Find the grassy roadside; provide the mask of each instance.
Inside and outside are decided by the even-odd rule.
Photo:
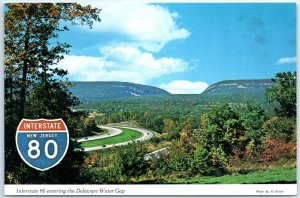
[[[120,134],[112,137],[108,137],[103,139],[93,140],[84,142],[83,141],[81,146],[84,148],[94,147],[99,146],[107,145],[111,144],[115,144],[128,141],[133,140],[142,136],[142,133],[138,131],[126,128],[122,128],[123,133]]]
[[[251,172],[247,174],[241,174],[227,175],[219,177],[198,177],[188,178],[176,179],[164,180],[163,183],[174,184],[263,184],[261,183],[270,184],[277,183],[281,184],[288,183],[296,183],[296,168],[279,168],[273,170],[259,171]]]

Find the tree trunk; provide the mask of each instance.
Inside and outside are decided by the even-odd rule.
[[[29,29],[30,29],[28,21],[29,21],[31,17],[30,16],[30,12],[29,14],[27,24],[28,25],[27,28],[25,35],[25,41],[24,39],[25,46],[24,44],[24,49],[26,53],[26,57],[24,59],[23,63],[22,80],[20,92],[20,105],[19,118],[20,120],[24,118],[24,114],[26,98],[27,79],[28,67],[28,60],[29,52],[28,54],[29,48],[29,38],[30,40]]]

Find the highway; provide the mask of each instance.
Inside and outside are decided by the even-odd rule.
[[[112,137],[118,135],[122,133],[122,129],[121,131],[120,129],[106,126],[102,126],[102,125],[98,127],[108,130],[108,132],[103,134],[99,135],[90,136],[78,139],[77,142],[83,142],[92,140],[101,139],[109,137]]]
[[[115,144],[111,144],[103,146],[94,147],[84,148],[84,151],[90,151],[106,149],[111,148],[117,146],[121,146],[126,145],[133,142],[134,141],[140,141],[140,142],[148,140],[152,138],[153,136],[153,132],[149,130],[141,128],[126,127],[122,127],[122,128],[126,128],[138,131],[142,133],[142,135],[140,138],[133,140]],[[101,139],[118,135],[122,133],[122,130],[112,127],[105,126],[99,126],[108,130],[108,132],[104,134],[100,135],[91,136],[83,138],[76,140],[79,142],[89,141],[92,140]]]

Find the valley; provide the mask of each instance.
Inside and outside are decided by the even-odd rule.
[[[273,85],[272,80],[233,80],[231,81],[224,81],[211,85],[201,94],[170,94],[163,90],[151,86],[151,91],[146,91],[149,87],[147,86],[122,82],[78,82],[72,89],[78,91],[73,93],[83,101],[73,109],[76,111],[84,112],[90,116],[100,128],[107,129],[107,125],[113,126],[117,123],[123,123],[128,122],[125,127],[132,125],[139,128],[145,128],[156,132],[152,141],[156,142],[151,151],[161,148],[160,144],[162,145],[167,144],[179,138],[182,131],[188,122],[191,128],[196,129],[200,127],[199,121],[202,115],[207,113],[214,107],[223,103],[228,103],[231,108],[235,111],[240,112],[244,112],[248,103],[255,103],[263,107],[266,115],[273,115],[276,104],[268,104],[265,97],[265,90]],[[102,149],[112,148],[101,141],[91,141],[91,143],[82,143],[85,150],[92,145]],[[122,93],[127,93],[129,89],[138,89],[143,88],[143,92],[151,94],[142,96],[130,95],[122,95]],[[83,137],[77,141],[80,142],[97,139],[97,134],[90,137]],[[121,134],[120,129],[116,129],[120,131],[109,135],[98,135],[108,139],[113,136]],[[116,98],[110,98],[111,94],[117,93],[118,91],[120,95]],[[89,97],[88,93],[93,93],[95,97]],[[129,140],[125,138],[125,143]],[[100,97],[98,91],[102,94]]]
[[[74,92],[75,96],[81,98],[81,103],[73,108],[74,112],[83,113],[88,116],[89,122],[93,123],[96,132],[95,126],[107,131],[98,135],[94,131],[90,135],[78,134],[78,142],[87,155],[86,162],[95,172],[103,171],[105,175],[115,170],[113,163],[105,159],[114,159],[128,170],[130,166],[144,172],[140,178],[138,173],[126,173],[126,182],[133,183],[227,183],[274,183],[278,182],[289,183],[294,183],[295,168],[293,147],[295,138],[294,120],[285,118],[280,118],[290,134],[286,136],[280,128],[280,121],[272,121],[278,119],[277,110],[281,105],[276,102],[268,102],[267,91],[274,85],[273,81],[264,79],[262,80],[240,80],[224,81],[211,85],[201,94],[170,94],[162,90],[143,95],[132,94],[127,96],[129,88],[127,83],[118,82],[118,88],[114,89],[109,82],[111,91],[104,89],[102,94],[119,92],[118,97],[105,96],[97,94],[102,90],[98,83],[90,89],[86,88],[76,90],[84,90],[84,94],[80,92]],[[270,129],[275,123],[279,124],[276,134]],[[116,174],[114,182],[120,183],[120,179]],[[279,175],[270,179],[272,173]],[[95,95],[90,98],[88,92]],[[255,176],[261,174],[261,179]],[[102,181],[110,183],[107,179]],[[274,149],[271,145],[277,145]],[[206,159],[202,162],[198,159]],[[152,87],[152,91],[157,89]],[[121,157],[122,161],[117,161]],[[132,160],[136,162],[128,162]]]

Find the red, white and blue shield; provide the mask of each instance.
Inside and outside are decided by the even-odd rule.
[[[67,127],[62,119],[36,119],[38,120],[23,119],[20,123],[17,129],[16,136],[16,143],[19,154],[25,163],[31,167],[41,171],[47,170],[55,166],[62,160],[66,153],[68,148],[69,142],[69,135]]]

